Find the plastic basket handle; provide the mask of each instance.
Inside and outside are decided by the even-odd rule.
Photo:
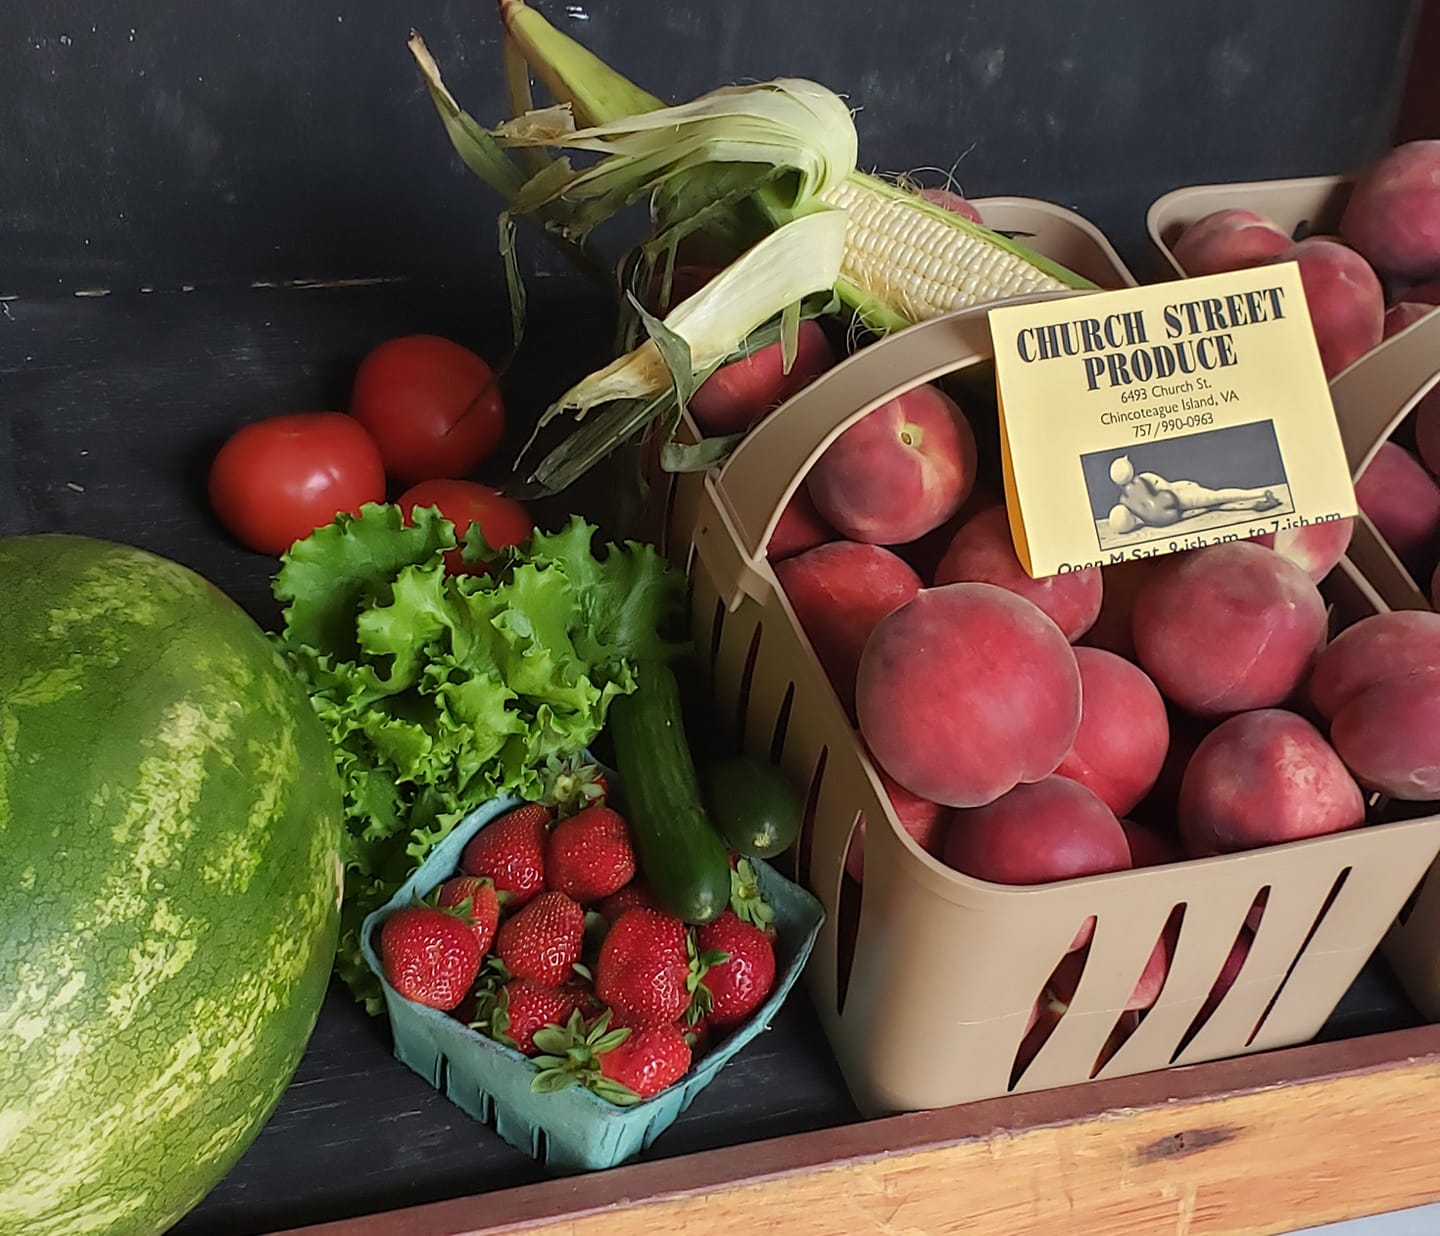
[[[1357,360],[1333,379],[1329,387],[1351,476],[1358,477],[1378,450],[1419,401],[1440,379],[1440,308],[1432,312]]]
[[[842,432],[871,411],[907,391],[946,374],[990,359],[993,353],[988,317],[991,308],[1096,294],[1091,291],[1065,291],[1014,298],[929,319],[864,348],[816,379],[756,426],[708,484],[736,542],[740,557],[752,570],[760,560],[781,514],[811,465]],[[741,581],[716,580],[723,592]]]

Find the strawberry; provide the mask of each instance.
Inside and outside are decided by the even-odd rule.
[[[596,994],[625,1019],[643,1022],[671,1022],[684,1014],[697,990],[708,959],[696,956],[693,937],[680,920],[657,910],[639,907],[624,911],[613,924],[602,945],[595,972]]]
[[[619,1020],[611,1009],[587,1025],[578,1010],[564,1027],[546,1027],[536,1033],[536,1046],[544,1053],[533,1060],[539,1071],[532,1081],[532,1092],[551,1093],[579,1083],[617,1105],[631,1105],[654,1095],[682,1077],[690,1066],[691,1050],[683,1032],[673,1023],[639,1023]]]
[[[632,879],[636,870],[636,859],[626,824],[622,817],[608,806],[589,806],[558,824],[549,836],[545,853],[546,880],[549,888],[564,893],[583,905],[614,894]]]
[[[544,889],[544,857],[548,827],[552,818],[551,809],[539,804],[524,804],[494,820],[476,833],[461,853],[460,869],[466,875],[490,878],[507,909],[521,907]]]
[[[648,887],[642,882],[637,880],[632,882],[621,889],[602,900],[596,908],[598,912],[609,924],[613,924],[625,910],[636,907],[657,908]]]
[[[631,1034],[617,1045],[599,1055],[599,1066],[602,1076],[634,1093],[642,1099],[651,1097],[683,1077],[691,1064],[692,1052],[684,1031],[673,1023],[659,1022],[629,1026]]]
[[[553,807],[561,819],[575,814],[590,806],[608,802],[609,788],[605,775],[596,764],[583,762],[578,756],[563,760],[552,755],[546,764],[546,788],[541,800],[545,805]]]
[[[476,936],[468,924],[455,915],[436,908],[417,904],[398,910],[386,919],[381,929],[380,950],[385,977],[399,994],[416,1002],[445,1012],[456,1008],[467,996],[479,972],[481,953]]]
[[[461,876],[446,881],[440,885],[435,903],[437,908],[461,911],[461,916],[470,923],[479,944],[482,956],[488,952],[498,923],[500,909],[495,887],[491,881],[483,877]]]
[[[546,987],[557,987],[571,977],[573,967],[580,957],[584,931],[584,913],[578,904],[562,893],[552,891],[541,894],[501,924],[495,938],[495,952],[513,978],[525,978]]]
[[[727,910],[715,920],[699,928],[696,934],[698,947],[706,951],[726,954],[726,959],[710,965],[701,981],[710,994],[709,1025],[717,1031],[739,1024],[761,1004],[774,986],[776,965],[772,945],[765,931],[740,919],[733,911]]]
[[[536,1050],[533,1040],[534,1034],[546,1026],[563,1026],[578,1006],[580,991],[574,987],[546,988],[527,979],[513,979],[501,988],[472,1024],[477,1029],[527,1055],[532,1055]]]

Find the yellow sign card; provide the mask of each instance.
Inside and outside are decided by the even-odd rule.
[[[1016,551],[1033,578],[1195,548],[1357,514],[1353,488],[1296,264],[1283,264],[991,311],[1005,487]]]

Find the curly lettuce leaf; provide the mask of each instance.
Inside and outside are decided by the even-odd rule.
[[[581,632],[576,641],[587,657],[601,664],[620,659],[635,661],[667,659],[683,650],[683,642],[667,638],[670,616],[678,613],[684,597],[684,577],[669,568],[652,546],[628,541],[621,546],[609,545],[603,560],[596,558],[590,549],[595,529],[575,515],[566,527],[555,533],[535,532],[525,552],[528,562],[562,571],[573,585],[582,607]]]
[[[432,508],[417,509],[408,525],[399,506],[365,503],[358,517],[345,512],[298,542],[282,557],[282,567],[272,586],[275,598],[283,603],[284,641],[348,656],[355,651],[354,622],[359,608],[378,595],[385,599],[401,566],[431,562],[439,554],[456,547],[455,528]]]
[[[415,510],[411,526],[396,507],[371,504],[300,541],[285,555],[273,589],[286,608],[277,643],[310,692],[313,707],[327,728],[345,793],[347,886],[337,971],[372,1013],[382,1008],[377,984],[359,955],[359,927],[469,811],[502,793],[539,798],[547,761],[572,756],[596,739],[614,697],[634,690],[636,662],[671,655],[683,647],[669,637],[683,601],[683,582],[650,547],[631,543],[594,552],[595,528],[576,516],[557,534],[536,533],[527,545],[491,552],[477,533],[465,539],[465,557],[492,563],[488,573],[448,574],[443,555],[457,545],[454,529],[435,509]]]

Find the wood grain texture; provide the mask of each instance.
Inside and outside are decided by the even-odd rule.
[[[1430,1133],[1440,1112],[1440,1026],[1323,1046],[919,1114],[731,1150],[344,1223],[297,1229],[291,1236],[493,1236],[519,1232],[565,1236],[699,1236],[729,1229],[793,1231],[819,1236],[973,1233],[989,1236],[1161,1236],[1258,1236],[1440,1200]]]

